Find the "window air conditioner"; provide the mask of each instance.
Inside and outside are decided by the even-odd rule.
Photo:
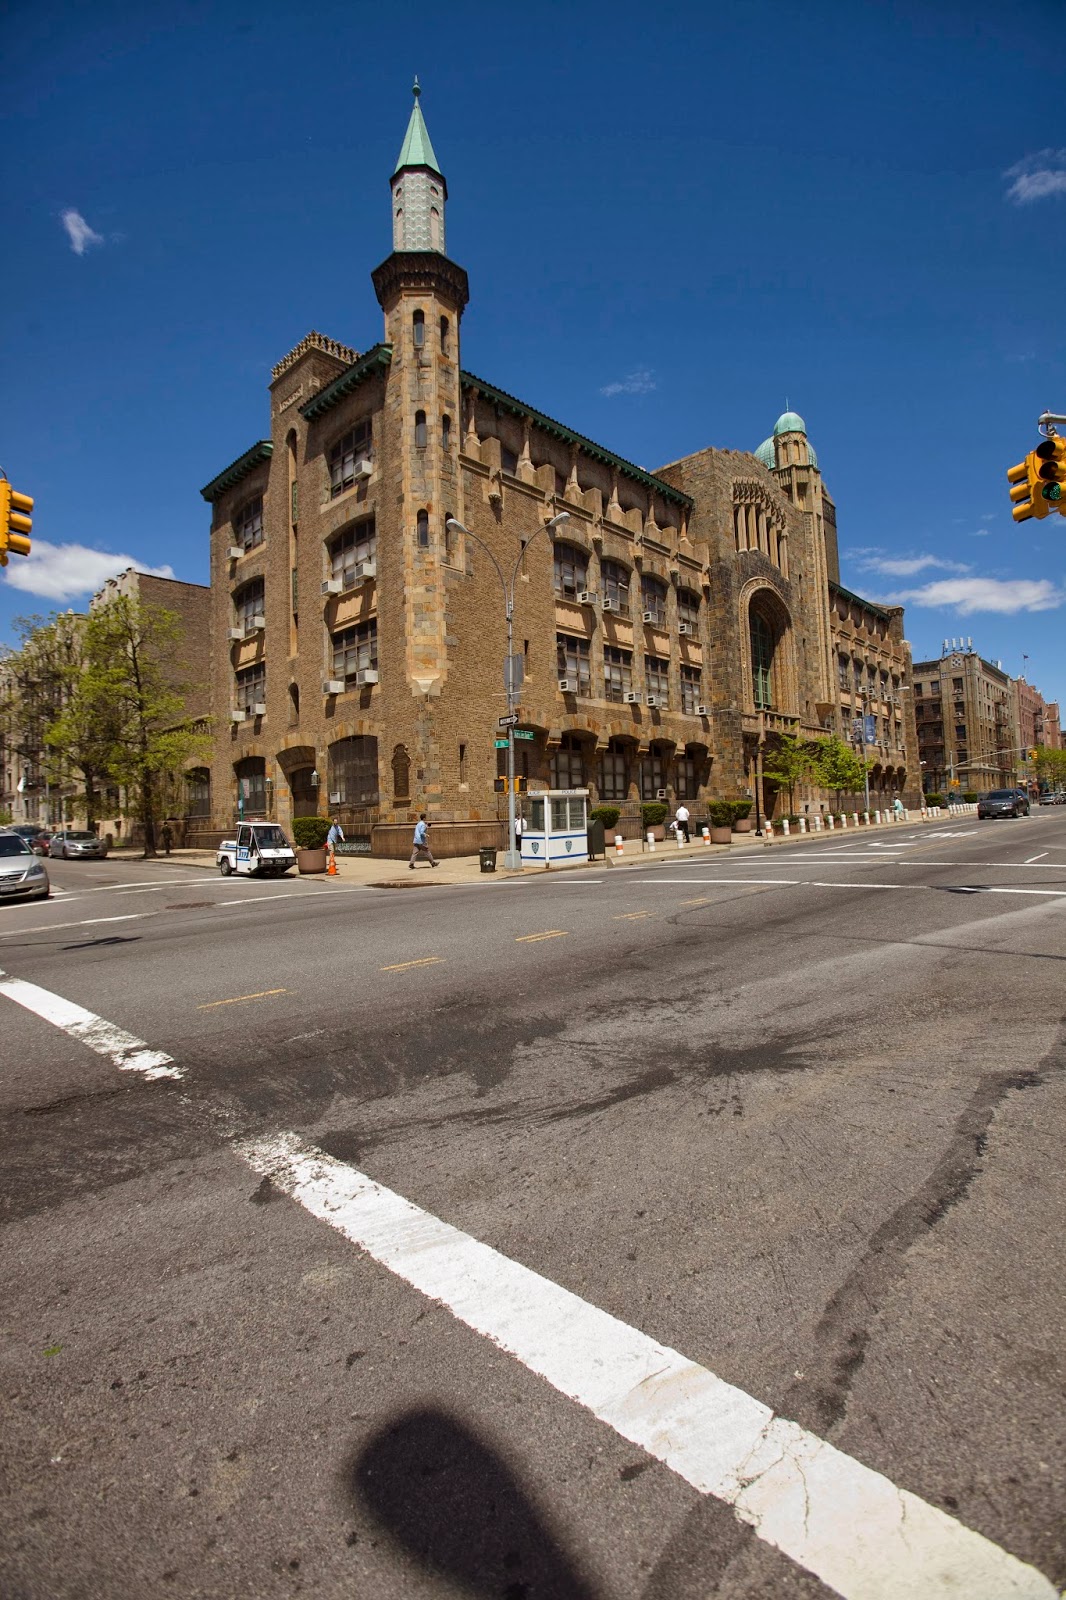
[[[246,711],[242,708],[232,710],[230,715],[232,723],[242,723],[246,718]]]
[[[343,692],[345,687],[343,679],[328,679],[322,681],[322,693],[325,695],[337,695]]]
[[[604,598],[602,605],[602,609],[604,613],[613,612],[616,608],[616,602],[609,598]]]
[[[245,637],[253,635],[257,633],[265,631],[265,617],[261,614],[256,614],[250,618],[245,627]]]
[[[645,704],[650,708],[658,708],[662,702],[662,697],[652,694],[645,695]]]
[[[265,702],[257,702],[252,705],[251,710],[252,715],[258,717],[266,715],[267,707]]]
[[[642,614],[642,621],[646,624],[652,624],[656,622],[657,618],[656,613],[650,610],[645,610]]]
[[[233,627],[228,630],[228,637],[230,641],[242,641],[245,636],[245,630],[241,627]]]
[[[227,551],[227,559],[234,560],[241,558],[245,552],[243,546],[231,545]]]
[[[695,714],[698,716],[705,717],[709,715],[709,709],[707,705],[703,704],[697,704],[695,708]]]
[[[680,622],[678,625],[678,634],[681,636],[686,636],[692,633],[693,630],[691,624],[684,622]]]
[[[360,580],[376,579],[376,560],[372,559],[368,559],[357,564],[356,569],[356,577]]]
[[[626,692],[624,695],[624,703],[629,704],[640,704],[640,695],[635,692]]]
[[[363,458],[356,462],[354,468],[354,475],[355,479],[366,479],[371,476],[373,469],[373,465],[371,460],[367,458]]]
[[[377,669],[368,668],[360,670],[356,673],[355,679],[357,686],[373,685],[378,683],[379,677]]]
[[[579,604],[591,606],[596,604],[598,597],[596,591],[579,591],[576,598]]]
[[[576,693],[576,683],[566,678],[560,678],[558,681],[558,688],[561,693]]]
[[[664,787],[656,790],[656,799],[659,801],[665,801],[667,798],[667,791]]]
[[[321,588],[321,595],[326,596],[337,594],[342,591],[343,584],[341,578],[330,578],[322,583]]]

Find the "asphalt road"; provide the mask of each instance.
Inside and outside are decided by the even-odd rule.
[[[377,890],[314,882],[251,883],[169,863],[52,863],[52,901],[0,908],[3,1337],[0,1358],[0,1594],[7,1600],[71,1597],[478,1596],[672,1599],[1054,1595],[1066,1582],[1066,1188],[1061,1151],[1066,1105],[1061,997],[1066,946],[1066,814],[1048,809],[1023,819],[842,836],[709,862],[680,859],[454,887]]]

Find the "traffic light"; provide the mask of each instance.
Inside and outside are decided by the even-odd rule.
[[[1039,461],[1034,450],[1024,460],[1006,471],[1008,480],[1013,486],[1010,490],[1010,499],[1015,503],[1012,510],[1012,518],[1018,523],[1033,517],[1041,519],[1047,516],[1051,508],[1046,498],[1041,495],[1042,482],[1039,476]]]
[[[1051,434],[1034,452],[1038,462],[1037,470],[1042,498],[1053,508],[1066,516],[1066,439]]]
[[[16,492],[6,479],[0,479],[0,566],[8,565],[8,551],[25,556],[30,554],[31,542],[28,536],[32,525],[31,514],[34,504],[32,497]]]
[[[527,778],[523,776],[516,776],[514,781],[516,793],[523,793],[527,792]]]
[[[1036,748],[1031,748],[1028,752],[1028,757],[1030,761],[1035,762],[1038,757],[1038,752]]]

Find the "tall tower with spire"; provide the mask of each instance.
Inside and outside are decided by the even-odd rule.
[[[435,251],[445,254],[445,205],[447,198],[447,185],[436,158],[420,105],[421,90],[416,76],[413,87],[415,98],[402,148],[391,181],[393,204],[393,251]]]

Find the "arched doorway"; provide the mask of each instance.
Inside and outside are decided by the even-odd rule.
[[[264,757],[246,757],[236,763],[234,768],[237,792],[237,814],[239,819],[267,818],[266,762]]]
[[[320,791],[319,774],[313,766],[302,766],[292,770],[289,774],[289,782],[293,817],[306,817],[319,815],[319,799]]]

